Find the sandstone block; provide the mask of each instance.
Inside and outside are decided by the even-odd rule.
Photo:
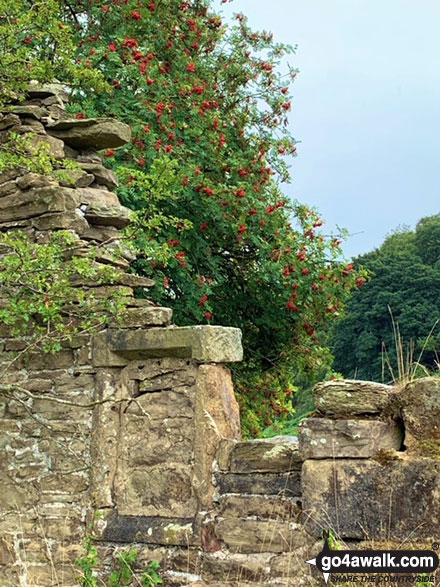
[[[270,568],[269,563],[274,554],[263,553],[259,554],[239,554],[231,553],[217,552],[204,554],[202,572],[203,578],[208,581],[223,581],[227,579],[234,580],[238,578],[243,581],[258,581],[264,584],[270,577],[269,572]]]
[[[316,407],[321,414],[332,415],[349,415],[378,414],[384,411],[389,405],[395,390],[393,387],[373,382],[352,380],[336,380],[318,384],[314,390],[314,398]]]
[[[243,494],[272,495],[282,495],[290,497],[297,497],[301,496],[301,478],[299,470],[290,473],[281,475],[268,473],[264,474],[261,473],[247,474],[218,473],[216,477],[219,493],[224,494],[230,493]]]
[[[230,455],[229,468],[231,473],[274,472],[286,472],[301,469],[302,461],[299,454],[298,445],[298,440],[294,437],[281,437],[237,443],[233,448]]]
[[[97,163],[80,163],[81,168],[90,174],[93,174],[95,181],[99,184],[104,185],[110,189],[116,188],[119,184],[118,180],[116,176],[112,171]]]
[[[269,553],[271,552],[280,553],[293,550],[301,546],[304,542],[304,530],[300,524],[272,521],[263,521],[243,519],[238,520],[232,519],[220,519],[217,524],[215,529],[217,537],[221,540],[232,550],[239,553]]]
[[[406,433],[405,438],[405,445],[411,450],[427,456],[436,456],[440,457],[440,380],[435,377],[430,377],[416,380],[407,384],[400,395],[404,424]]]
[[[15,114],[32,118],[39,120],[43,117],[47,116],[47,111],[46,109],[36,105],[28,105],[24,104],[24,105],[15,106],[11,107],[11,111]]]
[[[27,91],[28,97],[32,99],[34,98],[43,99],[48,97],[55,96],[59,97],[63,102],[67,102],[69,97],[65,87],[60,83],[55,83],[39,84],[36,80],[32,80],[29,84]]]
[[[85,214],[86,219],[92,224],[97,224],[107,226],[113,226],[117,228],[123,228],[129,225],[134,212],[120,205],[108,205],[92,201],[87,207]]]
[[[332,420],[324,418],[308,418],[301,422],[298,429],[299,449],[303,460],[309,459],[342,458],[369,458],[373,456],[381,449],[387,449],[400,450],[403,439],[403,430],[393,421],[361,420]]]
[[[99,206],[110,207],[119,207],[120,205],[117,195],[113,192],[105,190],[92,188],[82,188],[77,190],[79,200],[81,204],[95,205]]]
[[[196,423],[195,452],[195,476],[194,483],[201,501],[203,509],[211,509],[213,505],[212,501],[214,493],[212,478],[213,464],[221,438],[241,439],[239,407],[234,392],[231,374],[227,368],[217,365],[201,365],[197,371],[196,405],[195,413]]]
[[[60,139],[73,148],[83,150],[90,149],[94,149],[98,150],[119,147],[131,141],[131,132],[130,127],[114,119],[64,119],[51,124],[48,130],[54,136]]]
[[[194,518],[139,516],[118,515],[114,512],[111,512],[96,522],[96,530],[101,541],[126,543],[139,543],[172,546],[196,546],[200,544],[200,531]]]
[[[62,159],[65,157],[64,146],[64,142],[54,137],[47,135],[36,135],[32,140],[31,152],[35,149],[43,145],[48,145],[48,152],[50,156],[56,159]]]
[[[20,118],[15,114],[0,114],[0,131],[1,131],[15,127],[19,126],[21,123]]]
[[[35,188],[39,188],[56,185],[56,181],[49,177],[43,176],[36,173],[30,172],[16,179],[16,185],[22,190],[32,189]]]
[[[93,183],[94,179],[93,175],[84,171],[79,169],[67,170],[61,170],[58,175],[59,182],[61,186],[69,187],[84,188],[89,186]]]
[[[237,519],[253,517],[257,519],[261,519],[283,521],[297,521],[300,511],[296,499],[287,497],[277,496],[235,495],[226,495],[220,497],[218,510],[220,517]]]
[[[172,317],[172,310],[168,308],[154,307],[147,306],[143,308],[126,308],[121,315],[113,319],[110,326],[122,328],[141,328],[151,326],[167,326],[170,324]]]
[[[405,540],[410,536],[412,541],[424,541],[435,539],[438,533],[438,521],[440,517],[440,461],[420,458],[409,458],[405,460],[391,461],[384,466],[372,460],[345,460],[325,461],[309,460],[304,463],[302,474],[303,506],[306,526],[318,537],[324,528],[332,529],[344,539]]]
[[[108,350],[125,358],[133,360],[140,360],[144,358],[169,356],[180,357],[187,357],[201,363],[220,363],[242,361],[241,330],[234,328],[211,326],[188,327],[158,328],[144,331],[134,330],[110,331],[100,335],[102,342],[108,344]],[[105,361],[106,357],[100,357],[96,352],[95,357],[96,365],[106,366],[100,362]]]

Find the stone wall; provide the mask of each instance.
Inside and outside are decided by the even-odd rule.
[[[0,115],[0,146],[11,133],[34,133],[34,142],[48,144],[61,170],[69,158],[79,164],[64,179],[40,176],[17,169],[0,175],[0,231],[24,230],[32,240],[44,242],[50,230],[70,230],[76,241],[75,254],[82,255],[97,246],[97,263],[109,264],[120,271],[117,282],[77,284],[99,298],[117,292],[125,297],[126,310],[103,331],[78,337],[55,355],[34,354],[16,357],[27,345],[2,326],[0,330],[1,367],[15,358],[14,367],[3,374],[3,382],[19,383],[34,395],[26,398],[0,398],[1,469],[0,474],[0,586],[66,587],[78,585],[77,561],[87,535],[93,534],[100,559],[98,578],[104,586],[122,549],[138,550],[137,572],[142,573],[153,560],[160,562],[164,585],[199,586],[281,585],[299,587],[323,585],[323,579],[304,562],[320,552],[322,530],[332,529],[343,544],[426,544],[439,539],[440,499],[440,379],[423,379],[399,389],[367,382],[335,381],[317,386],[315,392],[316,414],[302,422],[298,436],[242,442],[238,409],[227,364],[242,359],[240,331],[216,326],[173,327],[171,310],[134,297],[135,288],[148,288],[153,282],[127,273],[132,256],[121,240],[120,229],[129,224],[131,212],[121,206],[116,195],[117,178],[103,166],[98,150],[122,146],[130,137],[130,129],[116,121],[72,119],[65,112],[66,93],[58,86],[31,88],[26,101]]]

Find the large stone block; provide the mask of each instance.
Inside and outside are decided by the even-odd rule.
[[[262,586],[270,579],[269,571],[270,569],[269,561],[273,558],[273,554],[268,553],[256,554],[240,554],[220,552],[214,553],[205,553],[203,558],[202,575],[205,580],[210,581],[232,581],[240,579],[242,581],[259,581]]]
[[[73,148],[82,150],[93,149],[99,150],[119,147],[131,141],[131,132],[130,127],[114,119],[64,119],[51,124],[48,130],[54,136],[60,139]]]
[[[197,490],[203,509],[210,509],[213,505],[212,500],[214,493],[214,488],[212,478],[213,465],[218,447],[222,438],[241,439],[239,408],[234,392],[231,374],[227,368],[217,365],[202,365],[198,368],[197,375],[195,415],[195,471],[194,484]]]
[[[124,330],[120,331],[112,330],[96,336],[100,338],[100,348],[106,344],[108,351],[130,360],[140,360],[145,358],[170,356],[191,358],[200,363],[220,363],[237,362],[242,360],[243,352],[241,344],[241,330],[234,328],[211,326],[195,326],[193,327],[177,327],[149,329],[145,331],[139,330]],[[106,366],[106,354],[96,352],[94,356],[95,365]]]
[[[403,439],[403,432],[400,426],[393,421],[363,420],[332,420],[325,418],[308,418],[301,422],[298,429],[299,449],[303,460],[309,459],[342,458],[370,458],[382,449],[400,450]]]
[[[281,496],[233,495],[220,496],[218,509],[219,515],[224,518],[233,518],[233,519],[253,517],[257,519],[265,519],[281,521],[297,521],[300,511],[296,499]]]
[[[400,395],[404,424],[406,433],[405,438],[405,445],[411,450],[427,456],[434,455],[440,458],[440,379],[434,377],[430,377],[416,380],[407,384]]]
[[[57,186],[50,186],[24,192],[17,191],[17,193],[0,198],[0,215],[2,222],[7,222],[17,220],[30,218],[51,212],[63,212],[75,210],[78,203],[75,191],[68,188],[61,188]]]
[[[133,212],[127,208],[119,205],[111,205],[103,204],[93,201],[87,207],[85,214],[85,218],[92,224],[96,224],[106,226],[113,226],[117,228],[124,228],[130,224]]]
[[[141,328],[155,326],[167,326],[170,324],[172,317],[172,310],[168,308],[145,306],[147,307],[127,308],[120,315],[112,319],[110,326],[122,328]]]
[[[268,553],[272,552],[279,553],[286,552],[294,550],[302,545],[304,541],[304,530],[302,525],[292,522],[277,522],[276,520],[262,521],[247,519],[220,519],[217,523],[215,529],[217,537],[225,543],[232,551],[240,553]]]
[[[379,414],[389,409],[390,402],[395,396],[395,388],[390,386],[368,381],[348,380],[335,380],[318,384],[314,390],[314,395],[315,405],[320,413],[328,415],[346,415]]]
[[[307,527],[319,537],[323,529],[332,529],[343,539],[399,540],[424,541],[438,538],[438,526],[440,518],[440,460],[417,458],[408,458],[404,460],[391,460],[385,465],[366,460],[342,460],[326,461],[308,460],[303,464],[302,479],[304,518]]]
[[[264,474],[260,473],[248,474],[244,474],[220,473],[216,475],[218,490],[220,494],[226,494],[230,493],[239,494],[270,495],[283,495],[289,497],[301,497],[301,478],[299,470],[286,474],[278,474],[268,473]]]
[[[301,469],[302,463],[299,453],[297,439],[294,437],[276,437],[274,438],[237,443],[232,448],[229,458],[229,469],[231,473],[274,472],[287,472]]]
[[[123,543],[138,543],[171,546],[196,546],[200,544],[200,530],[198,522],[195,518],[145,516],[136,516],[118,515],[115,511],[111,511],[96,522],[96,531],[100,541]]]

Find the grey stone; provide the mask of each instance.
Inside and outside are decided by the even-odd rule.
[[[405,440],[405,444],[408,449],[423,455],[440,457],[440,380],[436,377],[430,377],[426,378],[418,379],[407,384],[401,392],[400,399],[405,429],[406,433]]]
[[[314,389],[314,395],[315,405],[319,412],[328,415],[349,415],[378,414],[385,411],[388,407],[395,393],[395,388],[390,386],[372,382],[355,380],[335,380],[318,384]]]
[[[119,228],[124,228],[130,224],[133,212],[127,208],[119,205],[111,206],[93,202],[88,205],[85,215],[86,219],[92,224],[95,224],[107,226],[113,226]]]
[[[291,551],[301,546],[304,542],[304,530],[301,525],[294,522],[277,522],[276,520],[266,521],[243,519],[220,519],[215,528],[216,536],[235,552],[242,553],[279,553]]]
[[[60,83],[54,83],[40,84],[37,80],[32,80],[29,84],[27,91],[28,98],[37,98],[44,99],[48,97],[55,96],[59,97],[62,102],[67,102],[69,98],[66,88]]]
[[[0,114],[0,131],[2,131],[6,129],[10,129],[12,127],[16,127],[20,126],[21,122],[19,117],[15,114]]]
[[[98,150],[112,148],[116,148],[130,142],[131,138],[131,132],[130,127],[114,119],[64,119],[51,124],[47,131],[54,136],[60,139],[73,148],[82,150],[89,149],[94,149]]]
[[[370,460],[337,460],[333,461],[309,460],[304,463],[302,475],[304,520],[308,529],[318,537],[324,528],[328,528],[344,539],[395,540],[407,540],[410,535],[412,542],[436,539],[438,535],[438,521],[440,517],[440,461],[420,458],[408,458],[404,460],[391,460],[384,465]]]
[[[242,360],[241,331],[235,328],[214,326],[195,326],[189,327],[157,328],[153,330],[140,331],[136,330],[116,332],[110,331],[102,335],[96,335],[106,339],[109,350],[131,360],[138,360],[144,358],[168,356],[187,357],[201,363],[220,363],[237,362]],[[96,366],[100,364],[101,359],[95,355]]]
[[[218,490],[220,494],[232,493],[237,494],[266,495],[282,495],[288,497],[297,497],[301,496],[301,476],[299,471],[294,471],[287,474],[262,473],[246,474],[218,473],[216,476]]]
[[[141,328],[151,326],[167,326],[170,324],[172,316],[172,310],[168,308],[154,307],[147,306],[143,308],[128,308],[123,311],[120,316],[114,318],[111,323],[111,326],[122,328]]]
[[[81,168],[90,173],[94,175],[95,179],[98,184],[102,184],[111,189],[118,187],[119,183],[115,174],[111,170],[106,168],[102,165],[95,163],[80,163]]]
[[[230,455],[229,464],[229,469],[231,473],[269,472],[286,472],[296,470],[300,470],[302,465],[302,460],[299,455],[298,442],[295,437],[282,436],[268,439],[262,439],[237,443],[233,448]]]
[[[322,418],[308,418],[301,422],[298,429],[299,447],[302,459],[349,458],[370,458],[382,449],[388,449],[398,450],[402,447],[403,435],[402,428],[392,421],[387,422],[375,420],[333,420]]]

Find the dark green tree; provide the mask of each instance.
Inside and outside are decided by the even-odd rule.
[[[418,361],[429,370],[436,368],[440,343],[438,322],[440,318],[440,265],[437,261],[440,248],[440,214],[420,220],[414,232],[404,226],[388,236],[380,248],[357,258],[354,265],[368,270],[372,277],[360,290],[356,291],[346,306],[346,313],[342,320],[335,324],[332,339],[332,346],[335,359],[334,368],[345,376],[378,381],[389,381],[397,377],[401,371]]]

